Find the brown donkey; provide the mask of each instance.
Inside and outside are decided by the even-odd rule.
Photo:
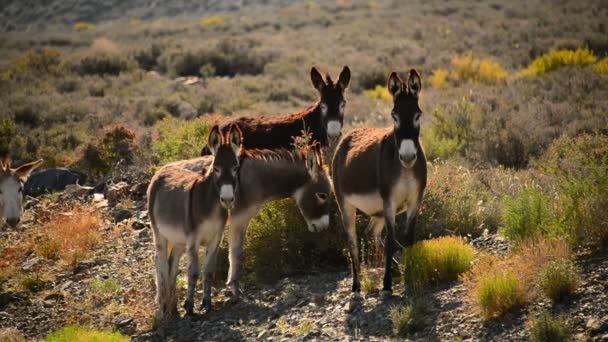
[[[356,208],[371,217],[369,227],[378,239],[385,224],[387,229],[385,247],[385,271],[383,283],[383,295],[390,295],[392,288],[391,263],[393,254],[396,249],[395,236],[395,215],[406,212],[406,244],[413,243],[415,219],[420,205],[427,178],[426,158],[419,140],[421,110],[418,104],[418,95],[421,89],[421,80],[418,72],[412,68],[405,84],[394,71],[388,78],[388,89],[392,96],[394,104],[391,115],[394,121],[394,126],[386,128],[362,128],[353,130],[340,141],[336,150],[333,161],[333,180],[335,193],[342,217],[344,227],[348,236],[350,254],[352,259],[353,282],[352,291],[360,292],[360,264],[355,223]]]
[[[344,92],[350,81],[350,69],[345,65],[339,76],[338,81],[334,83],[330,76],[326,74],[325,81],[315,66],[311,70],[311,82],[320,95],[320,101],[300,112],[289,115],[276,117],[262,116],[243,116],[227,121],[222,128],[223,132],[231,124],[238,124],[243,133],[244,147],[248,149],[253,148],[263,149],[292,148],[293,137],[300,136],[305,128],[312,133],[313,140],[317,141],[324,147],[329,146],[331,141],[336,141],[342,133],[345,105]],[[204,147],[201,154],[204,156],[209,154],[208,148]]]
[[[154,175],[148,189],[148,208],[153,232],[156,251],[155,258],[157,294],[157,319],[162,322],[177,315],[176,278],[179,266],[179,261],[185,250],[188,257],[188,286],[185,307],[187,314],[193,315],[194,295],[199,273],[198,254],[199,246],[205,245],[204,276],[204,289],[203,306],[209,310],[211,306],[211,276],[214,270],[218,249],[223,233],[229,210],[233,207],[238,189],[239,156],[241,152],[241,132],[235,125],[230,126],[226,135],[222,136],[217,125],[211,131],[209,137],[209,146],[213,157],[209,169],[203,174],[188,171],[168,165],[162,168]]]
[[[27,179],[32,171],[42,163],[42,159],[22,165],[16,168],[12,168],[10,160],[4,160],[0,160],[0,226],[1,228],[3,219],[12,227],[16,227],[20,221],[22,209],[23,193],[22,195],[23,184]]]

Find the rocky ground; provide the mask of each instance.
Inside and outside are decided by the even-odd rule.
[[[152,238],[143,201],[135,201],[129,208],[115,209],[107,206],[107,198],[89,195],[85,201],[91,203],[105,213],[104,242],[92,256],[72,267],[49,266],[39,257],[30,254],[20,265],[21,272],[43,272],[54,275],[51,280],[41,281],[39,286],[28,291],[0,290],[0,328],[16,328],[29,339],[38,339],[68,322],[75,322],[103,328],[116,328],[136,341],[227,340],[266,340],[273,341],[304,340],[308,341],[345,340],[394,340],[389,312],[393,306],[409,303],[412,299],[401,285],[396,285],[392,298],[382,299],[376,293],[353,299],[350,292],[351,280],[347,267],[287,278],[271,285],[250,285],[245,288],[243,298],[234,304],[221,285],[214,289],[212,312],[184,318],[173,324],[162,334],[151,327],[154,304],[153,257]],[[456,282],[431,290],[420,297],[427,304],[428,312],[424,328],[407,336],[412,340],[518,341],[527,339],[526,320],[547,310],[564,318],[579,341],[608,341],[608,254],[593,255],[580,250],[577,261],[582,274],[582,283],[576,296],[568,302],[554,306],[546,299],[499,319],[485,321],[467,301],[466,290],[462,283]],[[504,255],[509,249],[509,243],[495,235],[485,235],[470,242],[478,249]],[[30,226],[27,220],[19,229],[2,231],[1,239],[14,239]],[[117,288],[109,292],[91,284],[114,278]],[[66,193],[57,199],[71,201]],[[37,210],[40,202],[30,204]],[[130,191],[137,191],[135,187],[129,186]],[[371,272],[382,273],[380,269]]]

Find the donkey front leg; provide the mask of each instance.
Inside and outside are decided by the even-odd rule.
[[[395,250],[395,212],[390,203],[384,203],[384,220],[386,224],[387,231],[385,245],[385,272],[383,282],[383,291],[382,296],[385,297],[392,295],[392,274],[391,270],[392,262],[392,257]]]
[[[223,236],[223,235],[220,231],[211,243],[210,242],[205,251],[203,286],[203,298],[202,302],[201,309],[205,309],[206,311],[210,311],[212,307],[211,298],[211,290],[213,274],[214,274],[219,246]]]
[[[188,280],[187,297],[184,306],[187,315],[193,315],[194,313],[193,309],[194,305],[194,297],[196,286],[197,281],[199,277],[199,269],[198,254],[199,244],[194,238],[190,238],[187,242],[186,248],[186,252],[188,260]]]
[[[247,225],[249,220],[237,219],[235,216],[229,227],[229,272],[226,284],[231,289],[233,296],[233,300],[238,300],[240,293],[240,288],[239,284],[240,276],[240,265],[242,261],[243,246]]]
[[[339,204],[340,211],[342,215],[342,221],[347,234],[349,251],[351,256],[353,279],[352,291],[355,293],[359,293],[361,288],[360,283],[360,264],[356,225],[356,208],[350,204],[342,202],[344,203]]]

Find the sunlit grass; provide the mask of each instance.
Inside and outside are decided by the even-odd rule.
[[[595,63],[597,59],[593,52],[587,49],[579,48],[575,50],[569,50],[565,49],[559,50],[554,50],[535,59],[527,68],[522,71],[522,75],[526,76],[541,75],[558,69],[565,66],[571,66],[584,67]]]

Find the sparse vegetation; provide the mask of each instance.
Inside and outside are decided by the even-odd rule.
[[[429,308],[428,304],[422,302],[422,299],[406,306],[395,306],[390,309],[390,318],[393,324],[393,332],[395,336],[401,337],[405,337],[407,334],[416,332],[422,330],[428,323]]]
[[[80,342],[89,341],[102,342],[100,341],[109,342],[124,342],[129,341],[128,337],[122,335],[118,332],[113,332],[88,328],[74,325],[70,325],[62,328],[59,330],[50,334],[43,340],[46,342],[56,342],[71,341]]]
[[[484,316],[489,318],[501,315],[523,305],[525,301],[525,294],[523,286],[519,282],[515,275],[511,272],[505,272],[497,271],[493,274],[487,275],[481,278],[477,287],[475,302],[482,312]]]
[[[475,256],[474,250],[461,239],[454,237],[442,237],[434,239],[422,241],[404,250],[402,262],[403,274],[404,281],[407,286],[416,290],[421,290],[433,285],[450,282],[457,279],[459,275],[469,270],[471,266],[471,262]]]
[[[561,259],[549,263],[542,268],[539,275],[539,286],[544,294],[555,302],[559,301],[570,296],[576,291],[579,281],[578,271],[572,261]]]
[[[553,318],[549,313],[545,313],[538,318],[534,318],[529,321],[528,324],[530,335],[530,341],[535,342],[563,342],[570,341],[571,334],[565,323],[560,319]]]
[[[172,117],[167,117],[156,124],[153,129],[154,139],[152,143],[152,152],[156,165],[162,165],[174,161],[192,158],[200,155],[202,149],[205,145],[207,141],[207,137],[212,125],[208,120],[200,118],[189,122],[181,121]]]

